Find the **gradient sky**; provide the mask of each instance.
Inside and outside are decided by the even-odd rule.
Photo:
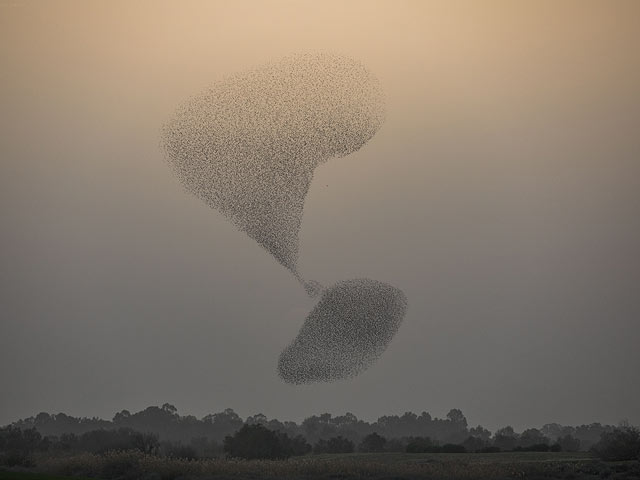
[[[298,420],[315,413],[350,411],[367,420],[409,410],[443,417],[450,408],[461,408],[471,423],[494,429],[511,423],[516,429],[548,423],[640,422],[640,3],[635,1],[462,1],[92,2],[0,0],[0,425],[43,411],[110,418],[123,407],[132,411],[168,402],[197,417],[231,407],[243,416],[260,412],[270,417]],[[301,233],[300,271],[326,285],[348,278],[367,277],[390,283],[406,292],[410,308],[400,331],[378,363],[354,380],[297,387],[284,384],[276,375],[277,354],[293,339],[313,304],[291,275],[255,243],[217,213],[184,192],[162,158],[159,129],[180,102],[227,75],[295,52],[333,52],[359,59],[379,77],[387,96],[387,120],[376,136],[356,154],[321,165],[308,195]]]

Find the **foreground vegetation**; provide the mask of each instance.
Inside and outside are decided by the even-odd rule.
[[[0,480],[93,480],[91,479],[85,479],[78,477],[57,476],[44,473],[23,472],[0,470]]]
[[[59,477],[79,476],[93,478],[131,480],[136,479],[164,480],[196,478],[277,479],[354,479],[358,478],[377,479],[496,479],[526,478],[531,479],[594,479],[628,480],[640,478],[640,463],[636,461],[626,462],[603,462],[586,453],[542,452],[516,452],[485,454],[418,454],[398,453],[309,455],[282,460],[247,460],[209,459],[191,460],[157,456],[136,451],[112,452],[101,455],[88,453],[64,457],[37,457],[35,470]],[[11,476],[0,473],[0,479],[53,480],[52,476],[33,477]]]

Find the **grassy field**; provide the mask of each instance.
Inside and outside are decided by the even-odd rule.
[[[4,471],[0,470],[0,480],[90,480],[77,477],[56,476],[47,474],[40,473],[22,472],[18,472]]]
[[[105,455],[84,454],[61,458],[38,458],[36,469],[49,474],[0,472],[0,480],[66,480],[71,476],[88,478],[164,480],[197,478],[218,479],[286,479],[341,480],[365,478],[371,480],[457,479],[462,480],[480,479],[495,480],[520,478],[533,479],[599,480],[604,478],[612,480],[640,480],[640,462],[603,463],[585,453],[513,452],[484,454],[417,454],[395,453],[370,454],[314,455],[294,458],[284,461],[248,461],[213,459],[203,460],[190,460],[156,457],[135,452],[112,452]]]
[[[498,453],[417,453],[364,453],[340,454],[312,455],[314,459],[321,461],[350,459],[362,462],[374,461],[391,464],[396,463],[452,462],[483,463],[525,462],[593,461],[592,455],[586,452],[502,452]]]

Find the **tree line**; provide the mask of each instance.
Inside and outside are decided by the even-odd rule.
[[[596,423],[574,427],[552,423],[518,432],[509,425],[492,432],[481,426],[470,427],[463,413],[458,409],[451,409],[444,418],[434,418],[429,413],[382,416],[374,422],[366,422],[349,413],[337,416],[326,413],[309,417],[300,423],[270,419],[260,413],[243,419],[231,409],[197,418],[191,415],[181,416],[174,406],[166,403],[160,407],[152,406],[135,413],[123,410],[115,414],[112,420],[73,417],[62,413],[54,414],[42,413],[16,422],[0,429],[0,453],[7,462],[8,455],[18,463],[34,452],[47,451],[51,453],[76,452],[102,453],[111,450],[139,450],[146,453],[185,458],[237,457],[248,458],[285,458],[296,455],[332,453],[373,452],[443,453],[517,451],[569,451],[588,450],[602,444],[602,438],[619,441],[616,431],[638,432],[629,426],[622,429]]]

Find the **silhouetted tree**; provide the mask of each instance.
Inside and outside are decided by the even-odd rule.
[[[139,450],[144,453],[151,454],[156,452],[159,445],[159,439],[158,435],[153,433],[149,433],[133,432],[131,435],[131,444],[133,448]]]
[[[359,445],[358,449],[362,452],[381,452],[384,450],[386,443],[386,439],[375,432],[365,436]]]
[[[558,438],[557,443],[560,447],[562,451],[571,452],[575,452],[580,450],[580,441],[571,435],[565,435]]]
[[[286,434],[270,430],[259,424],[250,425],[246,423],[241,429],[232,436],[227,436],[224,441],[224,451],[228,456],[249,459],[282,459],[287,458],[293,454],[299,440],[291,440]],[[308,451],[307,446],[304,450]]]
[[[614,427],[610,426],[604,426],[599,423],[594,423],[587,425],[582,425],[575,427],[575,432],[574,436],[580,440],[581,448],[585,450],[589,450],[593,446],[600,441],[601,437],[604,433],[613,431]]]
[[[612,430],[612,431],[603,433],[600,440],[592,449],[595,454],[604,460],[611,461],[616,461],[640,459],[640,430],[634,427],[624,426]]]
[[[513,450],[517,445],[517,437],[514,430],[511,426],[507,426],[497,430],[494,436],[494,440],[493,441],[494,445],[502,450]]]
[[[122,410],[122,411],[115,414],[113,419],[113,423],[117,425],[121,425],[125,424],[131,415],[131,413],[127,410]]]
[[[569,432],[564,432],[564,428],[562,425],[555,423],[550,423],[544,425],[540,430],[542,434],[550,440],[554,440],[565,434],[569,434]]]
[[[447,414],[447,419],[453,423],[457,424],[464,427],[465,429],[467,426],[467,422],[466,417],[465,417],[460,409],[451,409]]]
[[[213,439],[221,439],[233,434],[241,428],[244,422],[242,420],[233,409],[228,408],[221,412],[205,416],[203,420],[208,432],[211,432]]]
[[[0,464],[11,467],[15,466],[28,467],[32,466],[33,462],[31,457],[34,452],[48,450],[50,441],[47,439],[43,439],[40,433],[34,428],[23,430],[12,426],[0,428]]]
[[[479,451],[488,446],[488,442],[479,437],[473,436],[469,436],[462,444],[467,451],[474,452]]]
[[[521,435],[519,436],[518,445],[526,448],[535,445],[539,445],[548,444],[549,440],[542,434],[540,430],[534,428],[530,428],[523,431]],[[541,446],[537,448],[542,448]]]
[[[491,432],[487,429],[483,427],[480,425],[476,426],[476,427],[469,429],[469,435],[480,439],[486,442],[490,440],[491,436]]]
[[[247,417],[245,421],[246,424],[253,425],[257,424],[266,425],[268,421],[268,418],[263,414],[259,413],[252,416]]]
[[[150,432],[163,441],[187,446],[192,445],[199,456],[222,456],[222,442],[226,436],[234,435],[244,424],[260,424],[269,430],[285,434],[292,440],[301,435],[310,442],[318,444],[320,449],[325,448],[327,443],[319,440],[340,437],[357,445],[366,437],[374,432],[388,440],[385,450],[404,450],[411,438],[431,438],[435,444],[459,444],[470,450],[485,450],[489,445],[503,450],[524,449],[545,444],[551,448],[556,442],[561,449],[568,451],[578,449],[587,450],[600,441],[602,434],[613,431],[614,427],[595,423],[573,427],[550,422],[539,429],[531,428],[518,435],[510,426],[500,430],[491,438],[491,432],[480,426],[468,429],[468,422],[460,409],[451,409],[444,418],[435,418],[423,411],[420,415],[410,412],[399,415],[382,416],[375,422],[370,423],[360,420],[351,413],[336,416],[326,413],[306,418],[300,425],[294,422],[271,419],[260,413],[250,416],[245,421],[231,409],[208,415],[200,419],[190,415],[181,416],[173,404],[165,403],[160,407],[152,406],[136,413],[122,410],[114,415],[112,422],[96,418],[72,417],[63,413],[53,414],[42,412],[32,417],[16,421],[12,426],[21,430],[35,429],[41,436],[44,446],[48,441],[56,451],[79,451],[93,448],[102,451],[109,445],[132,445],[133,438],[121,438],[120,434],[94,433],[100,431],[114,431],[126,429],[138,432]],[[145,451],[153,451],[156,447],[143,443],[135,447]],[[82,437],[84,433],[90,433],[83,441]]]
[[[290,456],[299,456],[304,455],[312,451],[312,447],[311,446],[302,435],[298,435],[292,438],[285,433],[281,432],[277,432],[280,440],[284,448]]]
[[[406,453],[425,453],[434,452],[436,448],[432,440],[428,437],[413,437],[409,439],[406,448]]]

